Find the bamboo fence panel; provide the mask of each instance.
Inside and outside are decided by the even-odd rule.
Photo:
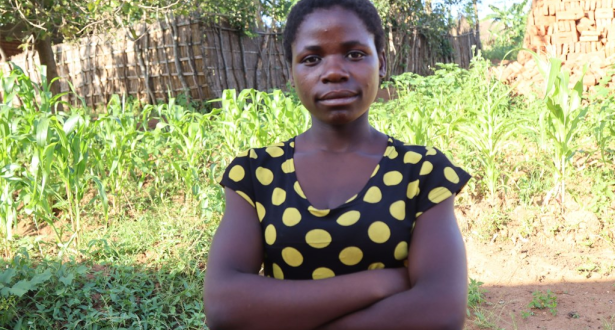
[[[90,107],[104,107],[114,94],[126,95],[148,103],[168,101],[169,97],[184,97],[190,100],[203,101],[220,97],[223,90],[254,88],[260,90],[271,90],[277,88],[286,88],[290,78],[290,69],[284,57],[281,33],[272,32],[258,33],[251,37],[230,28],[209,24],[201,19],[168,17],[154,24],[142,24],[135,28],[139,37],[135,40],[121,34],[98,35],[80,39],[78,43],[55,45],[54,51],[63,92],[70,91],[71,83],[78,97],[70,93],[64,99],[73,104],[79,103],[79,97]],[[402,32],[388,31],[387,38],[388,75],[394,75],[409,71],[424,75],[430,74],[436,63],[455,63],[467,69],[473,54],[472,46],[478,43],[473,33],[448,37],[452,50],[452,55],[444,57],[431,53],[427,39],[415,30]],[[39,75],[32,69],[38,66],[38,57],[23,54],[11,58],[15,64],[28,70],[29,75],[36,81]]]

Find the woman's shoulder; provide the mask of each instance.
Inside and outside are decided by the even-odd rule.
[[[259,167],[272,167],[279,162],[283,162],[292,157],[294,146],[294,138],[281,142],[273,143],[269,145],[261,147],[256,147],[243,150],[236,155],[232,163],[239,162],[250,165],[254,170]]]

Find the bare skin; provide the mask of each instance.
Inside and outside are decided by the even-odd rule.
[[[234,329],[341,329],[462,329],[467,293],[467,273],[465,250],[453,211],[453,196],[431,208],[418,218],[409,250],[408,268],[365,271],[316,281],[280,280],[258,276],[264,258],[262,233],[255,209],[232,190],[226,189],[226,210],[209,253],[208,268],[204,286],[204,300],[208,324],[213,330]],[[354,13],[338,7],[318,10],[307,16],[298,31],[293,47],[293,80],[301,100],[312,115],[313,127],[295,139],[295,170],[302,187],[311,204],[318,208],[335,208],[362,189],[384,152],[387,138],[368,124],[368,110],[375,97],[379,78],[387,68],[384,54],[376,51],[372,36]]]

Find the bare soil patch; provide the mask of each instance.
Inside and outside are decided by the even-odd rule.
[[[482,316],[473,315],[466,323],[466,329],[600,329],[611,330],[615,328],[615,253],[609,243],[591,247],[580,246],[567,240],[529,238],[531,239],[490,243],[467,239],[466,246],[468,253],[469,277],[484,283],[486,303],[477,308]],[[534,299],[533,292],[540,292],[546,297],[548,289],[557,299],[557,315],[553,315],[548,309],[530,309],[528,305]]]

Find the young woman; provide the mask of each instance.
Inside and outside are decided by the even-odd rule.
[[[454,197],[470,178],[466,172],[452,164],[442,152],[430,147],[407,145],[374,129],[368,122],[368,113],[386,69],[381,21],[376,10],[368,0],[302,0],[290,12],[284,34],[287,59],[291,64],[293,83],[301,100],[312,116],[312,127],[304,133],[287,141],[270,147],[253,149],[240,155],[230,164],[221,181],[226,193],[226,210],[210,250],[204,289],[205,314],[211,330],[235,329],[299,330],[328,329],[461,329],[465,320],[467,292],[467,273],[465,250],[453,211]],[[257,274],[264,264],[264,277]]]

